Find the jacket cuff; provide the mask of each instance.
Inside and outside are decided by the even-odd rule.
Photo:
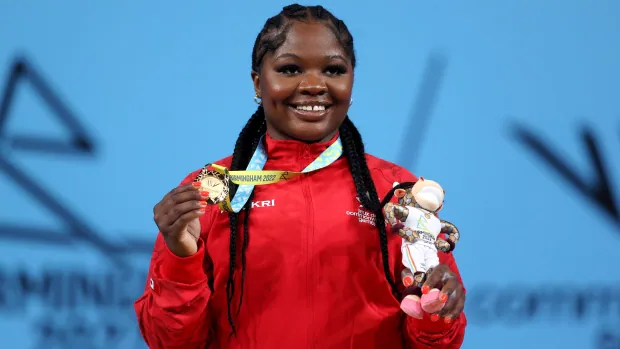
[[[203,264],[205,252],[204,244],[202,238],[198,242],[198,249],[196,253],[187,257],[180,257],[171,252],[166,245],[163,258],[161,259],[160,270],[160,274],[162,279],[178,283],[190,285],[200,282],[207,278],[203,268]]]
[[[445,323],[443,318],[441,318],[435,322],[431,321],[430,314],[424,313],[423,319],[417,319],[411,316],[407,316],[407,325],[409,330],[416,330],[428,333],[443,333],[448,331],[459,322],[461,315],[455,319],[454,319],[448,324]]]

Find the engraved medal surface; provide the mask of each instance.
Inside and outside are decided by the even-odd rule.
[[[200,182],[201,184],[200,190],[208,192],[209,194],[207,201],[207,203],[212,204],[219,204],[225,200],[229,193],[229,180],[228,176],[220,173],[216,171],[211,171],[207,169],[207,166],[205,166],[198,175],[195,180],[195,182]]]

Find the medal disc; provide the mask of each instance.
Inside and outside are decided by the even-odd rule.
[[[227,176],[216,171],[211,171],[206,168],[209,166],[205,166],[198,175],[194,181],[201,183],[200,190],[205,191],[209,193],[207,203],[212,204],[219,204],[225,200],[229,193],[229,185],[228,187],[229,180]]]

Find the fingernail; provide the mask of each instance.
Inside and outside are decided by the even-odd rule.
[[[201,201],[200,203],[200,207],[203,208],[205,208],[207,206],[207,202]]]
[[[209,197],[209,192],[207,191],[202,191],[201,190],[200,195],[204,197]]]
[[[430,318],[432,322],[437,322],[439,319],[439,315],[437,314],[432,314]]]
[[[192,186],[196,187],[194,188],[199,188],[201,186],[201,182],[192,182]]]
[[[440,299],[443,303],[447,302],[448,299],[448,295],[446,294],[442,294],[440,295]]]
[[[425,285],[426,286],[423,286],[421,291],[422,291],[423,294],[427,294],[430,290],[430,287]]]
[[[403,284],[407,287],[411,286],[413,283],[413,278],[409,276],[408,276],[404,278],[403,279]]]
[[[205,208],[204,206],[200,208],[199,211],[201,213],[205,213],[206,211],[206,206]]]
[[[450,324],[452,320],[450,317],[446,317],[445,316],[444,321],[446,324]]]

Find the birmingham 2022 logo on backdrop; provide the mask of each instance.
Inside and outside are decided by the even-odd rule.
[[[620,285],[613,283],[609,285],[580,285],[575,282],[564,285],[500,285],[492,282],[481,285],[476,285],[468,291],[468,303],[466,310],[471,323],[484,326],[501,325],[512,327],[549,321],[549,327],[555,321],[573,321],[578,323],[599,322],[610,323],[602,326],[594,333],[593,347],[599,349],[620,349]],[[510,141],[515,141],[522,146],[527,153],[547,165],[551,174],[559,177],[571,186],[573,190],[597,208],[616,228],[605,232],[608,236],[596,237],[602,242],[618,243],[620,239],[620,216],[619,203],[614,191],[611,176],[600,149],[599,142],[591,129],[584,127],[580,130],[580,135],[587,152],[594,175],[594,179],[586,179],[579,173],[579,169],[572,166],[547,144],[542,137],[523,125],[513,124],[510,128],[511,134]],[[414,148],[420,147],[424,137],[447,65],[447,59],[442,55],[435,54],[429,57],[424,77],[418,88],[418,94],[406,128],[407,132],[418,132],[414,137],[410,137],[418,142]],[[411,156],[412,145],[404,141],[397,160],[403,167],[414,169],[416,159]]]
[[[613,283],[609,285],[580,285],[574,282],[566,285],[500,285],[492,283],[474,286],[469,290],[468,303],[466,310],[472,324],[486,325],[501,324],[511,327],[547,321],[573,321],[579,323],[602,321],[611,325],[602,325],[594,334],[593,347],[599,349],[620,349],[620,332],[618,324],[620,320],[620,285]],[[601,242],[620,243],[620,211],[618,207],[619,202],[613,187],[613,181],[594,132],[586,126],[580,130],[581,139],[587,151],[595,178],[587,179],[578,173],[580,169],[573,167],[545,142],[542,137],[523,125],[514,124],[510,126],[511,134],[510,141],[516,141],[527,153],[548,166],[551,174],[559,177],[567,183],[577,194],[582,196],[616,227],[605,232],[608,236],[597,237]],[[413,148],[419,148],[424,139],[427,128],[447,66],[447,60],[442,54],[433,54],[428,59],[424,77],[418,88],[418,93],[406,130],[418,134],[409,138],[417,141]],[[412,143],[403,141],[398,160],[399,164],[410,169],[415,168],[416,159],[411,156]]]
[[[586,149],[590,162],[592,178],[587,179],[580,175],[578,169],[571,165],[564,159],[548,144],[544,142],[543,138],[522,125],[514,125],[513,129],[516,140],[541,161],[545,163],[554,175],[558,176],[566,182],[575,191],[598,209],[615,227],[604,232],[610,237],[601,236],[597,237],[595,245],[611,238],[620,238],[620,213],[613,180],[595,133],[588,126],[583,126],[580,130],[581,139]],[[551,317],[563,314],[579,322],[583,322],[589,318],[594,322],[602,322],[608,324],[601,326],[595,334],[594,343],[595,347],[601,349],[620,349],[620,331],[618,330],[620,322],[620,285],[616,284],[606,285],[597,284],[580,287],[569,285],[550,290],[548,286],[540,287],[525,297],[513,297],[513,299],[521,299],[525,301],[521,310],[525,318],[530,317],[543,316],[545,305],[549,306],[547,310],[554,312]],[[592,267],[597,267],[595,262]]]
[[[579,131],[588,155],[595,177],[589,180],[580,175],[577,170],[564,159],[538,136],[527,128],[520,125],[514,125],[514,133],[517,140],[538,158],[550,166],[552,170],[592,204],[596,206],[604,215],[614,223],[617,229],[613,231],[620,237],[620,212],[618,208],[618,201],[610,178],[609,167],[605,165],[605,160],[602,155],[598,141],[593,131],[585,126]]]
[[[44,267],[35,270],[17,267],[13,263],[0,266],[0,315],[4,321],[30,321],[30,327],[26,336],[20,336],[34,341],[34,348],[145,348],[139,335],[132,304],[142,291],[146,281],[146,271],[141,269],[135,270],[124,257],[129,253],[151,254],[153,241],[127,241],[123,244],[113,243],[105,239],[103,234],[92,227],[18,166],[14,160],[18,151],[27,151],[54,156],[75,156],[94,157],[96,145],[77,118],[52,89],[39,72],[25,59],[19,58],[11,66],[0,103],[0,173],[50,214],[63,223],[63,232],[32,226],[0,223],[0,241],[6,242],[42,244],[48,248],[64,249],[83,243],[100,254],[103,259],[108,261],[109,267],[103,266],[96,270],[80,268],[78,263],[70,265],[55,265],[44,261]],[[11,118],[11,108],[20,84],[25,84],[35,92],[51,111],[51,115],[72,134],[68,140],[49,138],[44,135],[10,134],[6,127]],[[36,315],[32,316],[32,305],[37,308]]]
[[[620,332],[617,327],[620,322],[620,285],[616,283],[606,284],[579,284],[579,279],[563,284],[556,284],[552,281],[543,285],[498,285],[493,283],[478,285],[471,290],[467,309],[472,323],[488,326],[501,325],[516,327],[521,325],[547,322],[585,324],[590,323],[601,324],[594,334],[593,343],[595,349],[620,349]],[[618,243],[620,236],[620,215],[612,179],[594,132],[586,126],[580,130],[581,137],[589,158],[594,178],[585,179],[578,169],[571,165],[539,135],[522,125],[512,125],[511,130],[514,139],[539,161],[545,164],[552,174],[561,178],[579,195],[584,198],[615,226],[595,238],[595,245],[601,243]],[[606,267],[614,270],[612,266],[600,266],[596,263],[592,263],[592,267]]]

